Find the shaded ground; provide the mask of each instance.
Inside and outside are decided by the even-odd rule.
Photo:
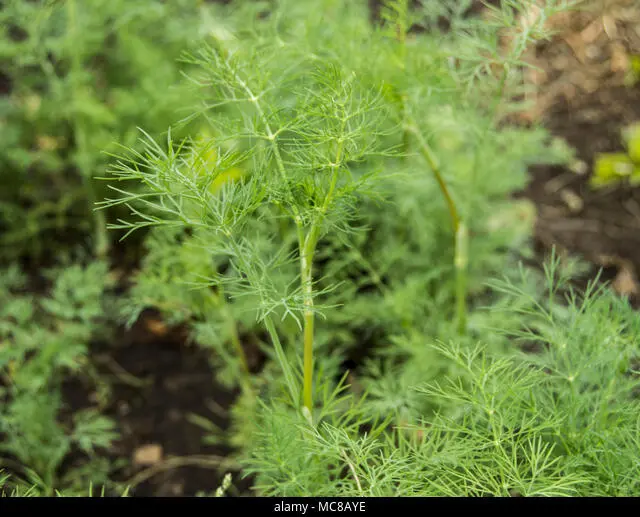
[[[540,248],[547,250],[553,247],[580,255],[598,267],[604,267],[604,278],[613,282],[613,287],[621,294],[630,296],[633,302],[638,302],[637,273],[640,269],[640,190],[621,185],[595,190],[588,185],[596,153],[624,151],[620,131],[631,122],[640,121],[640,82],[631,80],[631,65],[633,56],[640,55],[640,4],[627,0],[616,0],[597,4],[588,12],[563,16],[550,22],[558,32],[553,40],[538,47],[529,59],[540,69],[529,72],[529,79],[538,86],[532,109],[523,115],[524,119],[540,121],[556,136],[563,138],[576,150],[578,161],[573,167],[531,167],[531,183],[523,194],[538,206],[536,239]]]
[[[192,415],[204,417],[222,430],[228,427],[227,412],[236,395],[216,384],[207,350],[188,344],[186,333],[181,329],[167,331],[151,312],[147,312],[130,331],[121,331],[114,344],[93,346],[91,359],[101,378],[107,379],[110,384],[109,404],[103,412],[116,421],[121,437],[107,455],[113,460],[128,459],[129,465],[117,472],[113,479],[131,486],[130,494],[134,496],[192,496],[201,492],[211,494],[221,483],[225,471],[233,474],[233,489],[230,494],[247,492],[251,480],[243,480],[240,475],[227,465],[230,449],[224,446],[206,445],[203,441],[209,433],[191,420]],[[65,385],[65,398],[72,412],[95,403],[95,393],[90,392],[93,388],[75,381]]]

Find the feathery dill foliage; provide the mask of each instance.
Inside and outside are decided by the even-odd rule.
[[[553,294],[563,281],[552,274],[545,293],[510,272],[503,283],[487,286],[487,279],[517,269],[514,250],[526,255],[533,214],[527,205],[506,200],[525,183],[527,164],[567,160],[568,152],[539,129],[502,129],[499,124],[521,86],[521,56],[527,44],[545,37],[543,19],[574,2],[547,1],[532,17],[517,18],[531,6],[529,2],[506,1],[489,22],[462,18],[466,3],[426,2],[416,10],[399,0],[387,3],[382,27],[371,25],[365,2],[285,1],[219,7],[224,26],[207,47],[184,58],[196,71],[189,75],[202,102],[184,122],[205,121],[207,128],[187,139],[158,141],[143,133],[142,146],[115,158],[110,186],[116,194],[102,206],[125,205],[132,215],[113,226],[128,233],[148,228],[148,254],[124,308],[131,322],[142,308],[154,305],[175,321],[189,323],[195,341],[213,349],[221,380],[244,389],[233,411],[233,437],[244,472],[255,474],[257,491],[271,495],[565,495],[633,493],[634,443],[635,377],[631,370],[638,317],[607,293],[590,294],[561,306]],[[530,328],[545,345],[540,355],[520,357],[512,347],[522,328]],[[259,374],[253,373],[242,342],[254,341],[267,358]],[[365,345],[365,358],[348,381],[342,364]],[[437,14],[451,15],[451,32],[436,31]],[[625,352],[614,353],[605,340],[624,335],[613,343]],[[590,329],[589,339],[566,329]],[[456,231],[452,205],[466,237]],[[564,348],[553,348],[562,331]],[[422,34],[410,29],[420,26],[430,29]],[[570,362],[559,350],[572,350]],[[619,318],[606,320],[613,309]]]
[[[170,133],[165,147],[147,137],[145,151],[134,153],[134,162],[120,159],[111,174],[121,180],[137,180],[150,188],[146,192],[132,192],[113,185],[121,197],[105,201],[104,206],[126,204],[139,219],[113,226],[130,231],[150,226],[186,227],[211,233],[207,248],[227,257],[235,274],[210,278],[208,283],[222,285],[232,297],[248,293],[258,299],[257,308],[277,349],[282,366],[288,371],[272,319],[273,314],[291,318],[303,329],[304,353],[304,405],[310,413],[313,407],[312,388],[315,314],[323,307],[317,303],[313,267],[318,243],[327,233],[349,234],[359,196],[369,193],[381,168],[375,164],[391,152],[380,140],[390,133],[389,116],[380,92],[363,85],[357,74],[329,52],[322,56],[299,49],[294,38],[288,43],[286,31],[281,38],[249,41],[242,45],[220,41],[185,59],[202,70],[192,80],[201,87],[205,102],[197,114],[209,120],[214,137],[204,150],[209,161],[204,162],[203,149],[195,142],[173,143]],[[290,238],[281,234],[295,231],[295,252],[299,266],[299,280],[283,290],[272,281],[273,272],[290,264],[292,257]],[[211,191],[216,179],[237,167],[244,171],[243,177]],[[262,254],[260,234],[279,244],[271,256]],[[297,397],[297,385],[291,371],[287,376],[291,396]],[[254,220],[271,220],[271,228],[257,228]]]
[[[604,290],[590,287],[583,296],[572,291],[558,274],[559,262],[553,259],[545,271],[552,287],[569,291],[564,300],[548,291],[548,301],[531,294],[531,278],[525,273],[516,283],[508,280],[493,283],[495,289],[508,295],[503,311],[513,311],[530,323],[530,331],[510,332],[511,336],[541,343],[542,350],[535,355],[491,352],[491,344],[471,346],[454,342],[426,342],[422,344],[449,362],[449,375],[429,382],[416,383],[408,393],[404,404],[420,408],[428,401],[440,408],[408,425],[372,425],[365,434],[358,425],[372,418],[366,402],[330,416],[314,427],[284,408],[272,405],[261,417],[258,445],[254,447],[249,470],[257,476],[256,488],[269,495],[416,496],[586,496],[590,495],[627,496],[638,493],[638,374],[633,365],[637,360],[640,319],[627,302]]]

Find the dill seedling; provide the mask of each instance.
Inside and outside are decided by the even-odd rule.
[[[130,232],[144,227],[171,226],[211,232],[216,241],[207,245],[228,258],[236,276],[217,277],[213,271],[208,285],[229,283],[228,292],[236,296],[249,292],[259,299],[260,317],[271,338],[288,381],[291,397],[298,398],[295,374],[289,369],[272,318],[277,311],[284,318],[292,318],[302,330],[303,366],[302,403],[311,415],[313,408],[314,331],[317,312],[324,307],[316,301],[319,294],[314,277],[314,262],[318,244],[326,234],[347,233],[360,196],[367,193],[380,168],[371,165],[389,153],[379,142],[388,132],[386,107],[379,92],[363,85],[356,73],[330,54],[320,56],[301,50],[292,35],[284,34],[279,38],[236,46],[221,40],[184,60],[202,71],[192,76],[206,100],[196,115],[205,117],[212,127],[217,160],[207,165],[206,174],[202,174],[188,157],[198,153],[198,141],[175,143],[169,134],[166,147],[145,136],[145,150],[119,159],[111,173],[119,180],[138,180],[148,189],[140,193],[112,186],[121,196],[104,202],[102,206],[127,205],[139,219],[112,225]],[[286,239],[271,258],[263,257],[255,242],[255,218],[273,221],[272,228],[284,219],[296,236],[296,250],[290,250]],[[284,293],[270,283],[275,270],[290,264],[292,253],[297,256],[299,272],[297,286]],[[244,177],[224,185],[219,191],[212,192],[210,186],[232,168],[246,168]],[[281,236],[273,228],[267,240],[276,240]]]
[[[454,241],[454,268],[456,272],[456,320],[459,333],[464,334],[467,330],[467,313],[469,246],[469,224],[472,196],[454,198],[439,159],[422,127],[423,113],[420,107],[426,92],[419,82],[423,77],[416,65],[422,63],[410,54],[420,49],[410,42],[410,28],[420,26],[434,31],[438,15],[451,18],[451,30],[456,33],[455,46],[451,51],[452,71],[458,88],[465,92],[458,101],[486,111],[487,117],[486,125],[475,128],[472,142],[473,154],[468,183],[462,188],[472,193],[480,180],[477,173],[481,160],[490,158],[482,155],[485,144],[505,112],[509,112],[508,99],[517,97],[522,87],[522,70],[528,65],[522,58],[525,52],[538,42],[549,38],[551,34],[545,23],[551,17],[576,6],[580,1],[548,0],[534,4],[527,0],[510,0],[503,2],[497,7],[487,4],[488,16],[482,21],[461,19],[460,14],[470,7],[470,2],[460,2],[453,8],[439,3],[426,2],[415,10],[411,9],[409,0],[386,0],[380,15],[384,21],[383,31],[396,46],[385,57],[399,69],[386,82],[396,101],[397,111],[396,115],[404,130],[403,145],[407,151],[411,148],[410,137],[414,137],[419,152],[434,175],[448,209]]]

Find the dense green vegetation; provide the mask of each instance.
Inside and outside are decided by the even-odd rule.
[[[110,477],[114,467],[101,454],[117,436],[119,424],[100,413],[110,395],[108,381],[95,375],[88,353],[93,340],[107,341],[117,325],[132,325],[147,307],[159,310],[168,324],[186,326],[197,345],[208,350],[220,384],[240,391],[231,412],[232,428],[223,434],[210,425],[212,438],[233,445],[234,480],[253,473],[255,490],[262,495],[412,496],[417,495],[637,495],[640,463],[636,360],[640,321],[627,302],[593,283],[584,293],[574,291],[570,283],[580,264],[552,256],[541,271],[520,265],[533,256],[529,246],[534,210],[510,196],[525,185],[530,163],[567,163],[572,153],[540,128],[506,127],[501,121],[520,106],[525,49],[548,36],[544,20],[577,2],[548,0],[536,11],[528,1],[508,0],[482,20],[465,15],[472,2],[387,0],[374,24],[365,1],[310,0],[209,4],[193,1],[10,1],[0,13],[6,28],[0,51],[11,92],[0,98],[0,124],[9,144],[1,149],[0,220],[3,268],[0,280],[0,449],[10,475],[0,481],[7,494],[86,494],[88,481],[115,493],[124,489]],[[60,424],[63,380],[73,374],[92,378],[100,396],[92,409],[73,415],[72,424]],[[141,247],[144,256],[124,295],[109,270],[119,257]],[[258,372],[250,369],[244,338],[258,336],[266,361]],[[60,476],[60,465],[73,448],[83,452],[83,463]],[[351,373],[345,367],[351,357],[361,357]],[[442,18],[450,20],[447,32],[439,29]]]

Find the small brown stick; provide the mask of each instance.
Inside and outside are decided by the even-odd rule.
[[[235,465],[235,462],[227,458],[216,456],[186,456],[184,457],[175,457],[169,458],[145,469],[133,476],[130,480],[125,483],[128,487],[134,487],[138,485],[159,473],[169,470],[186,466],[194,466],[204,468],[216,469],[226,465]]]

